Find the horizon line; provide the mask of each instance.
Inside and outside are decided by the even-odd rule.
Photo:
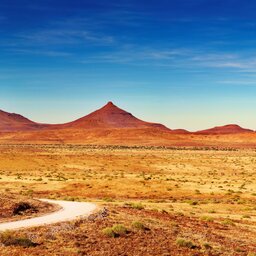
[[[5,110],[1,109],[0,108],[0,113],[1,111],[7,114],[16,115],[20,116],[27,119],[32,122],[37,124],[48,125],[61,125],[68,124],[68,123],[76,121],[91,114],[92,113],[105,107],[108,105],[112,105],[120,109],[118,106],[113,103],[113,101],[108,101],[106,104],[99,108],[98,108],[83,116],[70,121],[58,123],[39,122],[35,121],[34,120],[29,118],[22,114],[14,112],[9,112]],[[167,128],[174,131],[177,130],[183,130],[193,134],[199,132],[215,128],[220,128],[228,126],[238,126],[243,129],[247,129],[253,131],[251,132],[256,132],[253,128],[242,127],[239,123],[231,123],[220,125],[216,125],[206,128],[193,131],[183,128],[171,128],[168,126],[162,123],[157,123],[163,125]],[[145,121],[135,116],[131,113],[130,112],[123,109],[121,110],[123,110],[128,113],[132,114],[132,116],[143,121]],[[144,122],[154,123],[156,122],[152,121],[146,121]]]

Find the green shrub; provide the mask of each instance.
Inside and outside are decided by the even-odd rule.
[[[181,238],[179,238],[176,240],[176,244],[181,247],[186,247],[190,249],[192,249],[196,248],[196,247],[192,241]]]
[[[208,222],[213,222],[214,220],[212,217],[208,216],[203,216],[202,215],[201,220]]]
[[[137,229],[140,230],[145,230],[146,228],[144,224],[138,221],[134,221],[133,223],[132,221],[132,227]]]
[[[188,201],[189,204],[195,206],[193,205],[198,205],[198,202],[196,201]]]
[[[221,224],[225,225],[229,225],[233,226],[236,224],[230,219],[226,219],[222,221]]]
[[[127,234],[128,232],[127,228],[120,224],[117,224],[111,227],[108,227],[102,230],[102,232],[105,236],[110,237],[117,237]]]
[[[204,243],[203,246],[206,250],[208,250],[212,249],[212,246],[208,243]]]
[[[113,226],[112,229],[113,232],[118,235],[125,235],[127,232],[127,228],[120,224],[117,224]]]
[[[113,228],[108,227],[106,229],[105,227],[102,231],[103,234],[108,237],[115,237],[116,235],[112,229]]]
[[[133,209],[137,209],[140,210],[144,209],[144,206],[140,203],[132,203],[131,206]]]
[[[114,200],[115,199],[106,197],[102,199],[104,200],[102,201],[109,202],[114,202]]]
[[[21,246],[25,248],[32,247],[38,246],[37,245],[37,244],[33,242],[29,239],[24,237],[18,238],[14,237],[13,233],[7,231],[3,233],[0,236],[1,243],[2,243],[6,246]]]

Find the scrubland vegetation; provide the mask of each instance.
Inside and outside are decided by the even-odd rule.
[[[35,217],[51,212],[58,210],[58,206],[49,204],[41,201],[29,198],[29,197],[8,191],[8,194],[7,192],[1,193],[0,198],[0,223],[5,222],[19,220],[28,218]]]
[[[239,255],[252,256],[256,253],[256,151],[252,149],[230,149],[222,150],[198,148],[191,149],[142,147],[104,147],[73,145],[1,145],[0,150],[0,190],[2,198],[12,195],[13,199],[18,195],[27,200],[34,198],[46,198],[94,202],[107,209],[107,214],[96,213],[92,217],[71,222],[2,234],[0,238],[1,248],[1,255],[192,255]],[[4,221],[2,208],[0,221]]]

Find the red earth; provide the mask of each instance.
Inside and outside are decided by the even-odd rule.
[[[5,111],[0,110],[0,132],[20,131],[36,130],[42,128],[44,125],[36,123],[18,114],[5,112]]]
[[[135,117],[130,113],[115,106],[112,102],[108,102],[105,106],[79,119],[69,123],[52,125],[48,124],[42,124],[36,123],[20,115],[0,111],[0,143],[66,143],[112,145],[136,145],[159,146],[185,146],[191,147],[198,146],[221,147],[256,147],[256,133],[249,129],[245,129],[237,125],[229,125],[217,127],[210,129],[192,133],[182,129],[172,130],[161,124],[148,122],[139,119]]]
[[[238,125],[234,124],[228,124],[230,125],[220,126],[219,126],[209,129],[196,132],[198,134],[229,134],[246,133],[255,132],[252,130],[243,128]]]
[[[61,125],[58,127],[65,128],[108,128],[106,129],[113,128],[157,128],[165,130],[170,130],[166,126],[156,123],[152,123],[143,121],[135,117],[130,113],[115,106],[112,102],[108,102],[105,106],[79,119],[72,122]]]

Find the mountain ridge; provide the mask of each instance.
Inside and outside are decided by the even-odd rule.
[[[19,114],[14,113],[10,113],[0,110],[0,132],[34,131],[52,129],[56,130],[69,129],[79,129],[83,130],[90,129],[138,129],[152,129],[175,134],[180,134],[184,135],[188,134],[201,135],[224,135],[229,134],[250,133],[254,133],[254,130],[243,128],[236,124],[230,124],[222,126],[217,126],[209,129],[201,130],[194,132],[190,132],[184,129],[171,129],[162,124],[144,121],[134,116],[130,113],[114,105],[110,100],[106,105],[80,118],[73,121],[62,124],[43,124],[35,122]]]
[[[7,111],[0,110],[0,131],[3,132],[20,131],[35,130],[43,126],[43,124],[41,124],[34,122],[27,118],[19,114],[6,112]]]

